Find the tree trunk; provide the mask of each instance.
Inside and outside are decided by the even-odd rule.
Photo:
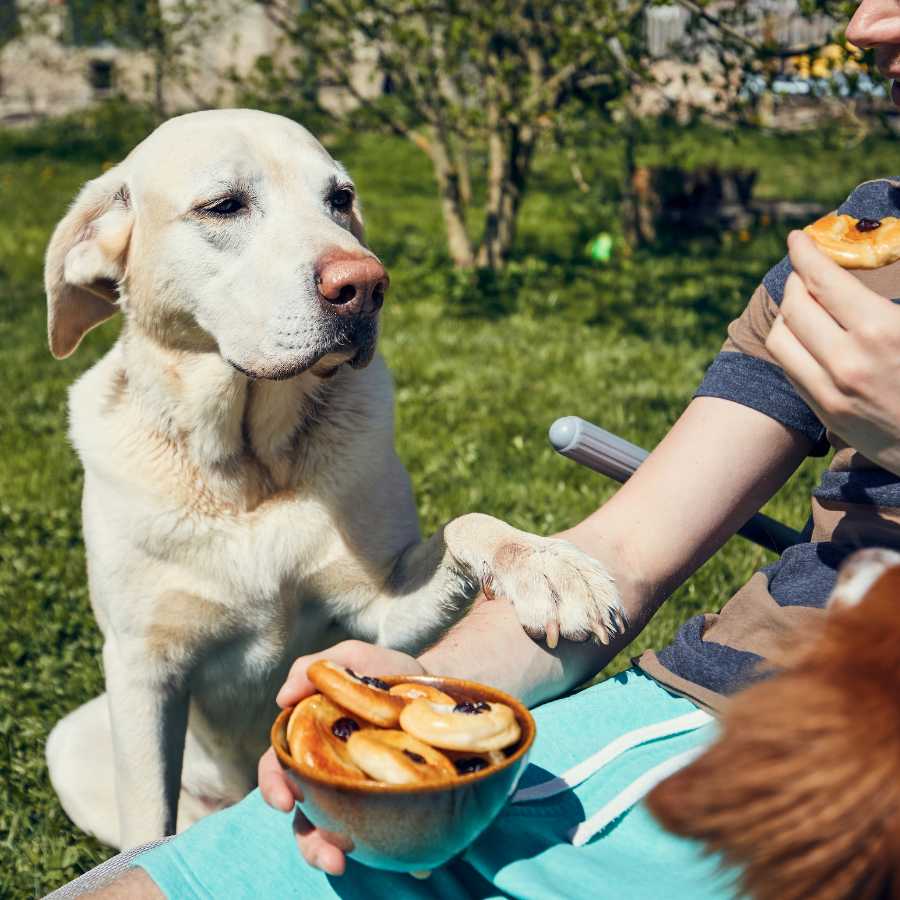
[[[448,248],[454,264],[457,268],[468,269],[473,267],[475,261],[472,243],[467,232],[465,220],[465,206],[461,192],[459,171],[452,161],[446,145],[437,137],[429,146],[428,152],[432,162],[438,186],[441,206],[447,236]]]
[[[477,255],[477,266],[497,271],[507,262],[514,242],[518,215],[533,160],[536,137],[534,127],[525,125],[491,128],[488,144],[488,194],[486,207],[484,235]]]
[[[160,53],[154,53],[154,105],[156,117],[160,123],[166,119],[166,109],[164,89],[164,82],[165,72],[164,61]]]
[[[624,158],[625,166],[621,210],[621,217],[623,232],[626,242],[633,247],[642,246],[650,243],[656,239],[656,220],[659,212],[656,206],[659,199],[655,197],[651,170],[637,165],[638,134],[634,111],[626,103],[625,118],[621,129],[624,139]]]
[[[464,208],[468,207],[471,201],[471,180],[470,169],[467,151],[465,146],[457,146],[457,150],[455,156],[456,167],[459,174],[459,178],[460,194]]]

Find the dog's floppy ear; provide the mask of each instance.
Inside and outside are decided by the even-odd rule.
[[[133,211],[124,171],[120,165],[86,184],[65,216],[56,227],[48,247],[45,263],[45,284],[48,306],[48,334],[50,349],[56,358],[64,358],[73,352],[86,332],[114,315],[118,308],[118,284],[124,276],[127,253],[133,222]]]

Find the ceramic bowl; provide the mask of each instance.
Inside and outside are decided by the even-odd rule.
[[[302,811],[315,826],[347,836],[353,844],[348,856],[368,866],[396,871],[430,870],[443,864],[469,846],[497,815],[515,789],[526,765],[535,734],[535,722],[521,702],[491,687],[460,679],[424,676],[378,676],[390,685],[409,682],[432,685],[456,698],[505,703],[513,709],[521,727],[521,739],[507,760],[481,771],[422,786],[391,785],[375,782],[361,782],[336,776],[330,776],[300,764],[290,756],[285,732],[292,709],[283,710],[273,725],[270,738],[281,765],[303,793]]]

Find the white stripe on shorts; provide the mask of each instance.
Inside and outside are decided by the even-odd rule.
[[[626,751],[653,740],[695,730],[715,720],[707,711],[699,710],[671,719],[645,726],[623,734],[585,760],[552,779],[517,791],[510,800],[514,803],[519,803],[546,799],[580,784]]]
[[[591,817],[569,832],[569,840],[575,846],[581,846],[640,801],[655,787],[671,775],[688,765],[706,750],[700,745],[668,759],[649,770],[613,798]]]

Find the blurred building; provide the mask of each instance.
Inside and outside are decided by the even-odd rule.
[[[200,5],[186,0],[123,0],[97,5],[88,0],[0,0],[0,121],[11,122],[70,112],[115,93],[152,101],[160,88],[158,67],[149,46],[155,39],[147,20],[158,10],[174,24],[190,19],[184,27],[175,28],[165,37],[178,41],[176,65],[190,67],[190,77],[169,77],[165,83],[166,106],[171,109],[225,104],[233,94],[234,77],[246,73],[259,57],[281,53],[277,28],[269,21],[261,4],[231,0],[208,0]]]
[[[802,125],[804,118],[822,115],[821,92],[815,82],[828,80],[859,68],[854,57],[832,42],[840,24],[822,14],[807,18],[801,14],[799,0],[722,0],[704,7],[704,11],[727,22],[735,34],[769,48],[772,56],[759,80],[758,89],[774,95],[790,95],[796,102],[780,105],[791,109],[780,125]],[[746,82],[739,85],[709,45],[716,26],[677,2],[651,8],[646,13],[646,35],[648,48],[660,87],[644,92],[642,106],[645,113],[658,112],[665,108],[703,109],[712,112],[725,107],[736,91],[748,89]],[[808,111],[796,115],[804,105]],[[804,97],[816,102],[803,103]]]
[[[100,4],[87,0],[0,0],[0,121],[10,122],[69,112],[114,93],[152,101],[171,110],[234,103],[235,82],[248,74],[260,56],[274,58],[289,51],[262,3],[237,0],[106,0]],[[712,26],[696,20],[686,8],[675,3],[648,8],[645,23],[648,48],[659,86],[643,93],[642,107],[648,115],[670,106],[715,110],[736,87],[714,52],[703,50],[704,36]],[[798,0],[723,0],[704,8],[714,15],[738,9],[743,20],[739,27],[747,37],[786,50],[824,44],[836,24],[821,15],[811,21],[800,16]],[[178,42],[174,55],[183,71],[164,73],[152,51],[154,35],[147,21],[160,12],[167,22],[180,23],[166,39]],[[357,48],[357,90],[370,94],[381,90],[385,81],[376,73],[373,55],[363,46]],[[779,63],[787,76],[804,75],[803,65],[785,57]],[[328,104],[346,104],[347,98],[334,91],[319,98]],[[687,43],[694,51],[689,57],[683,52]]]
[[[828,42],[836,23],[822,14],[811,19],[801,16],[797,0],[744,0],[744,2],[721,2],[706,8],[712,15],[740,6],[742,21],[734,26],[747,37],[783,49],[810,47]],[[693,14],[684,7],[674,3],[669,5],[652,7],[647,11],[646,22],[648,46],[652,57],[661,58],[677,52],[688,37]]]

